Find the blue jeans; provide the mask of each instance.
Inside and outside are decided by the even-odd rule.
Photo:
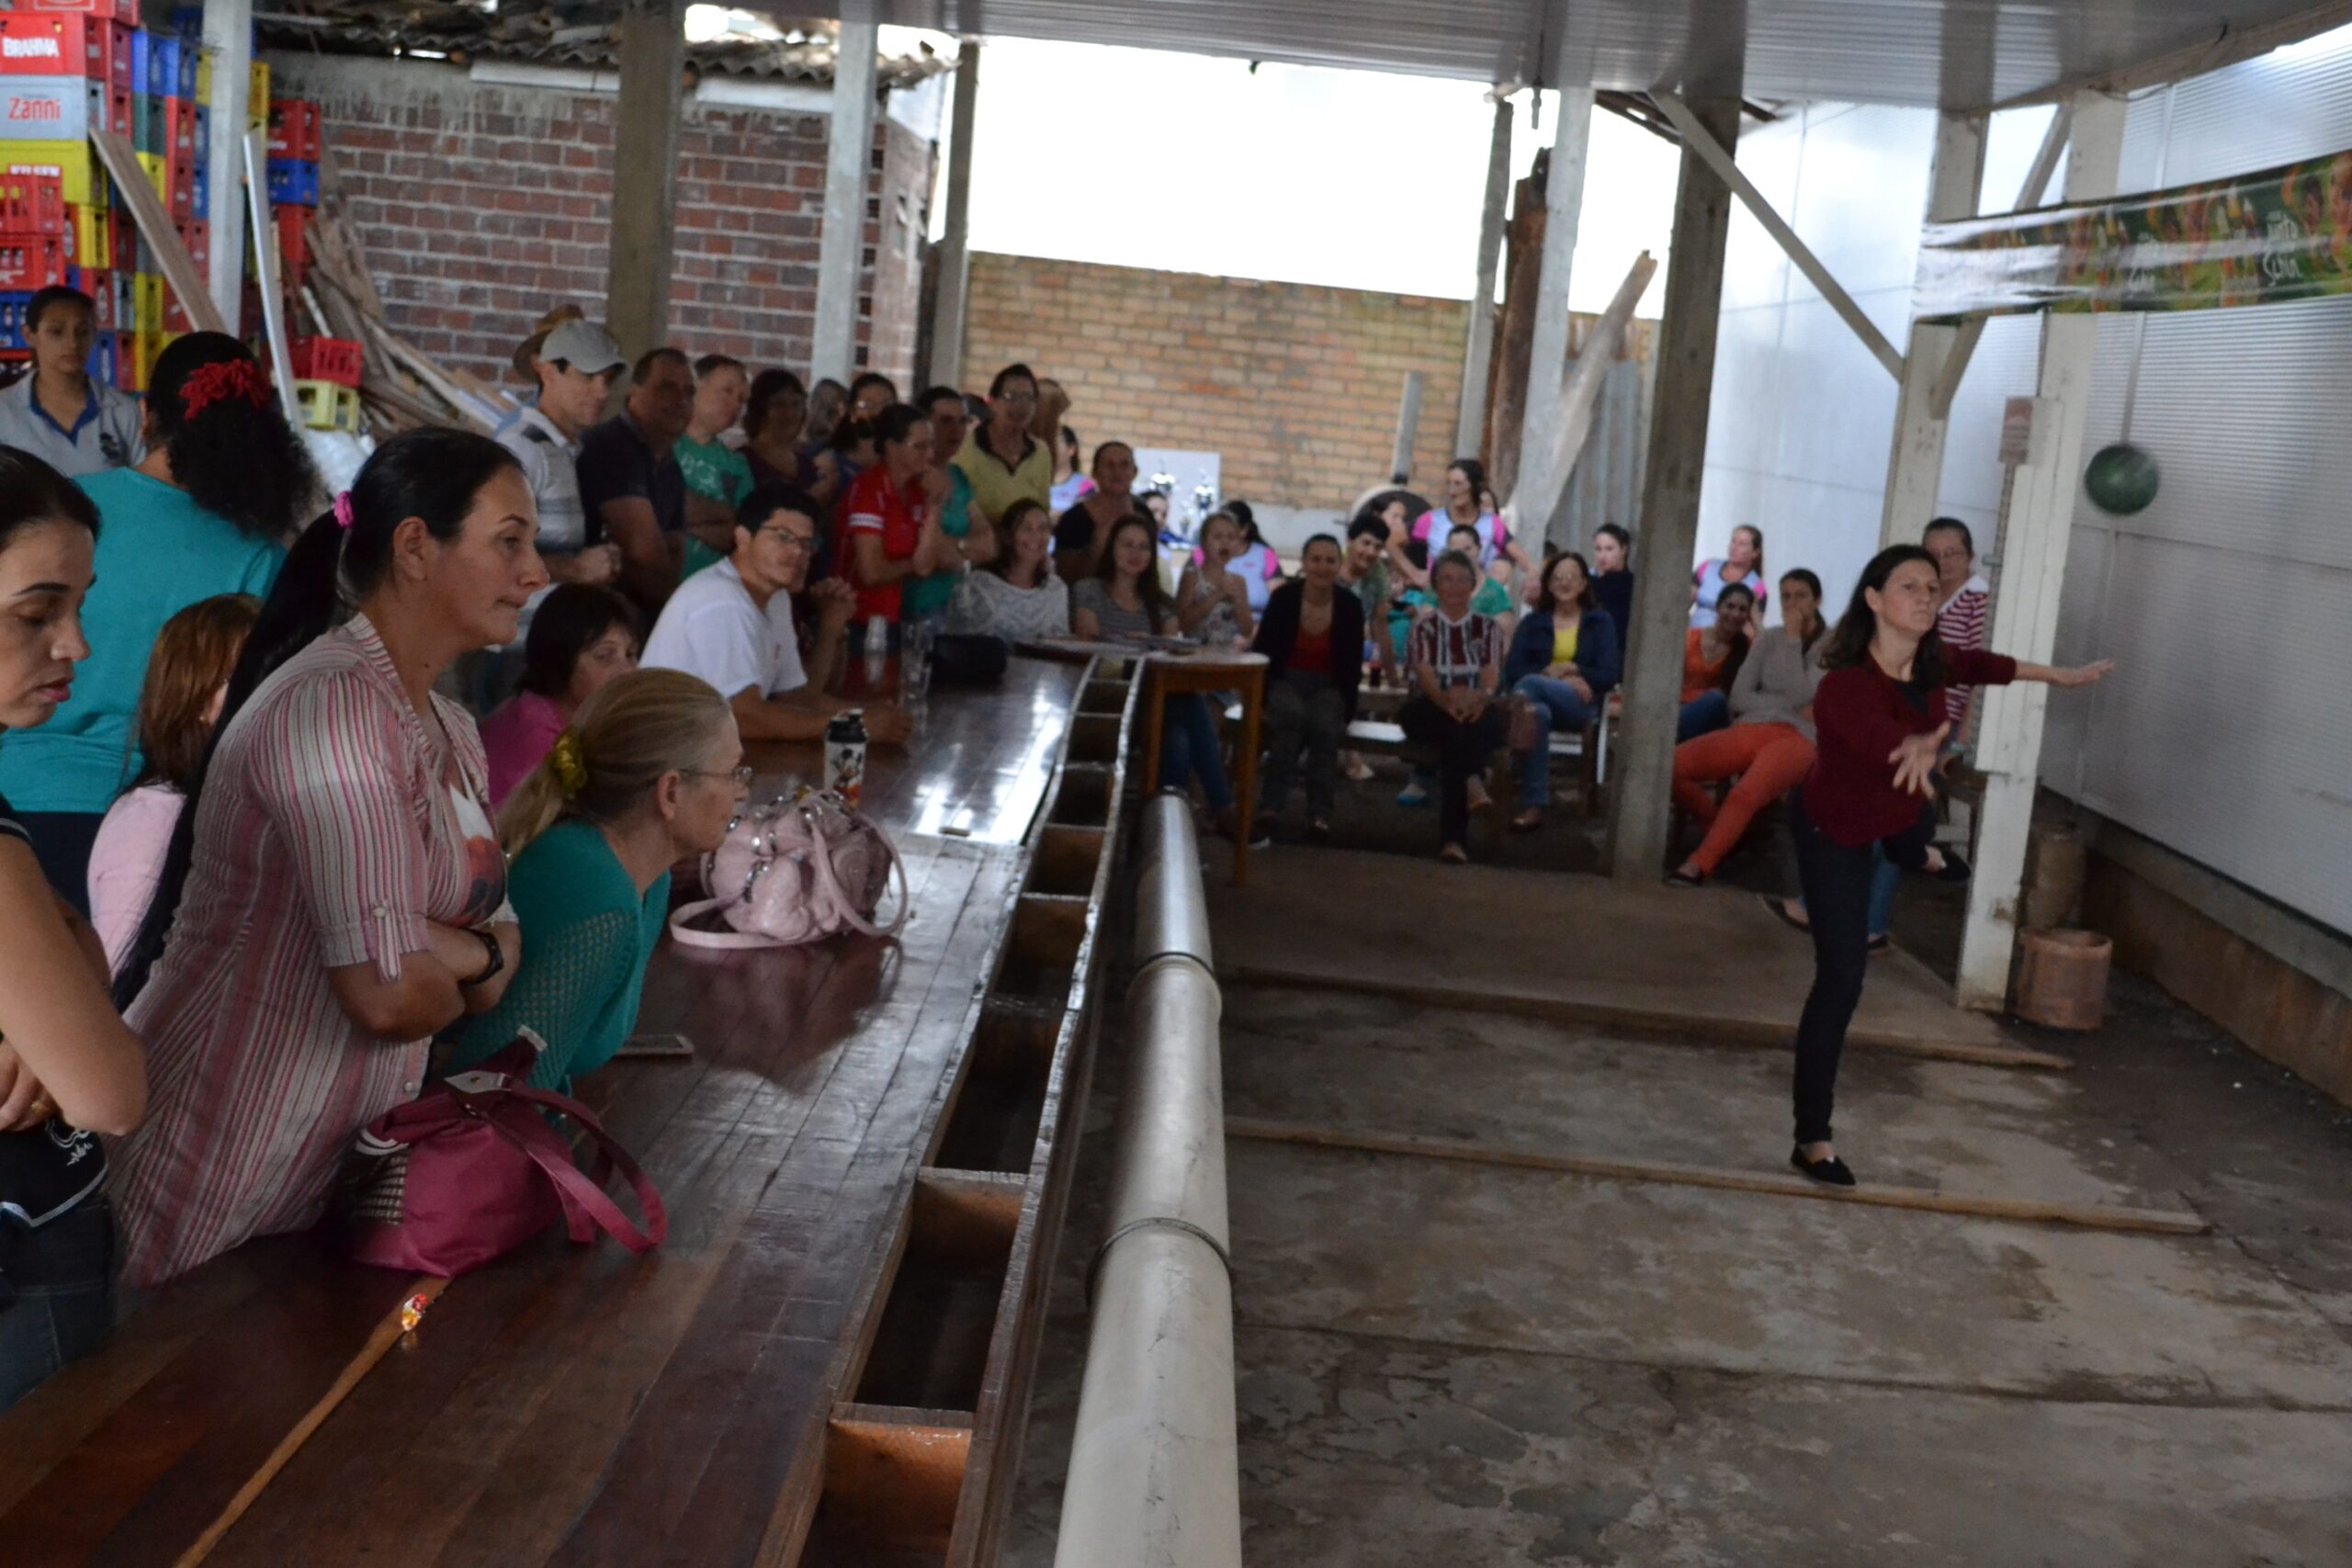
[[[13,1221],[0,1221],[0,1411],[7,1408],[65,1363],[98,1347],[112,1331],[114,1314],[115,1231],[107,1201],[101,1195],[89,1199],[36,1231]]]
[[[1528,699],[1535,720],[1536,742],[1533,750],[1521,760],[1521,807],[1526,810],[1541,809],[1550,802],[1549,742],[1554,728],[1580,732],[1592,721],[1593,710],[1566,682],[1540,674],[1523,676],[1513,687],[1513,694]]]
[[[1162,744],[1157,788],[1184,790],[1196,782],[1213,811],[1223,813],[1233,807],[1233,798],[1226,774],[1213,715],[1205,698],[1198,693],[1178,693],[1165,697]]]
[[[1709,691],[1683,705],[1680,709],[1676,739],[1678,744],[1728,727],[1730,723],[1727,694],[1718,691]]]

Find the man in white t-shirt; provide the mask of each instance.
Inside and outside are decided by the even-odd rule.
[[[790,601],[803,582],[818,537],[819,503],[794,486],[774,483],[754,489],[741,508],[729,558],[684,581],[662,608],[639,660],[646,667],[676,669],[698,676],[729,699],[743,740],[819,739],[830,716],[851,705],[825,694],[841,663],[846,626],[856,605],[849,584],[836,579],[820,581],[808,591],[818,618],[808,659],[802,659]],[[886,704],[862,705],[868,739],[880,743],[904,743],[912,728],[905,710]]]

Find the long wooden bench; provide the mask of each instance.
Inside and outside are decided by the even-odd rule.
[[[1580,807],[1588,817],[1598,816],[1606,801],[1602,794],[1607,780],[1609,737],[1614,722],[1613,703],[1610,714],[1577,731],[1553,730],[1548,742],[1554,762],[1571,759],[1578,764],[1578,796]],[[1397,757],[1412,762],[1434,762],[1433,753],[1412,741],[1395,719],[1363,716],[1365,705],[1396,708],[1400,703],[1360,704],[1360,715],[1347,728],[1346,749],[1357,752]],[[1498,752],[1487,768],[1489,787],[1499,798],[1512,798],[1500,792],[1508,785],[1511,760],[1507,752]],[[1229,725],[1239,725],[1239,705],[1229,705],[1224,712]]]

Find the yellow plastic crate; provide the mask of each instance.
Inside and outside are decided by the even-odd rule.
[[[141,334],[161,334],[164,324],[165,281],[161,274],[141,273],[133,276],[133,331]]]
[[[63,199],[68,203],[103,207],[109,205],[105,173],[87,141],[28,140],[0,141],[0,167],[9,174],[28,173],[62,175]]]
[[[140,331],[133,335],[133,349],[138,367],[138,387],[142,389],[152,383],[154,366],[164,349],[183,334],[164,333],[160,331]]]
[[[268,107],[271,98],[271,73],[267,62],[255,61],[252,63],[249,83],[248,129],[266,129],[268,117]]]
[[[159,153],[137,152],[135,156],[168,212],[170,208],[171,195],[167,164],[164,156]]]
[[[107,209],[84,204],[68,206],[75,235],[76,264],[86,269],[107,270],[114,266],[111,250],[112,226],[108,220]]]
[[[208,50],[198,50],[195,84],[195,102],[209,107],[212,101],[212,72],[213,53]]]
[[[304,423],[311,428],[357,433],[361,426],[361,404],[359,389],[329,381],[300,378],[295,383]]]

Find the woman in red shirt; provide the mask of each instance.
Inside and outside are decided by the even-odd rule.
[[[1895,865],[1950,881],[1965,881],[1970,870],[1957,855],[1935,848],[1931,777],[1950,728],[1943,694],[1947,685],[1998,685],[2023,679],[2066,688],[2091,684],[2113,668],[2109,660],[2063,671],[1970,649],[1945,649],[1936,634],[1939,576],[1934,558],[1917,545],[1886,548],[1869,563],[1822,659],[1826,671],[1813,700],[1818,753],[1792,815],[1801,880],[1810,913],[1817,971],[1799,1024],[1794,1082],[1795,1143],[1791,1163],[1808,1177],[1829,1185],[1852,1186],[1855,1179],[1831,1145],[1831,1116],[1836,1074],[1849,1024],[1860,1000],[1867,962],[1867,918],[1875,843]]]

